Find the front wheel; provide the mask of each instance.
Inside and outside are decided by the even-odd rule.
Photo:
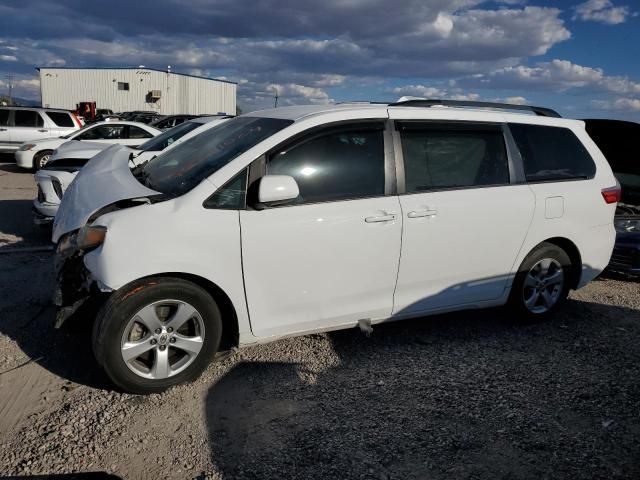
[[[512,288],[510,299],[510,304],[516,312],[529,320],[540,320],[544,319],[554,312],[566,299],[569,293],[572,268],[571,260],[565,251],[555,244],[544,242],[536,247],[525,259],[517,272]]]
[[[196,379],[211,361],[220,344],[222,328],[220,312],[213,298],[204,290],[195,284],[181,279],[167,278],[151,278],[132,283],[111,296],[99,313],[93,331],[93,347],[96,358],[114,383],[127,392],[139,394],[158,393],[174,385]]]
[[[33,170],[36,171],[41,169],[45,167],[46,163],[48,162],[52,152],[51,150],[46,150],[37,153],[34,157],[33,162]]]

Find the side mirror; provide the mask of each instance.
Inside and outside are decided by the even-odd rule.
[[[265,175],[260,181],[258,189],[258,202],[261,204],[272,204],[276,202],[280,202],[297,198],[299,195],[299,188],[294,178],[286,175]]]

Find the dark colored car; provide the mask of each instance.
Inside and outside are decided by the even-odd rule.
[[[180,114],[175,115],[171,115],[167,116],[155,121],[151,122],[150,125],[162,130],[170,129],[186,121],[191,119],[196,118],[196,115]]]
[[[596,143],[609,162],[615,175],[622,187],[622,198],[618,206],[614,222],[617,234],[616,242],[609,267],[613,270],[631,274],[640,275],[640,155],[637,149],[637,143],[640,136],[640,124],[634,122],[613,120],[590,119],[585,120],[587,132]]]

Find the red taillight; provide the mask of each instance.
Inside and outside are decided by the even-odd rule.
[[[621,188],[618,184],[614,187],[606,188],[601,190],[602,195],[604,199],[607,204],[611,204],[619,202],[621,199]]]

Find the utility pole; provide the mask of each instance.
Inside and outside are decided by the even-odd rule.
[[[277,87],[274,87],[275,94],[274,98],[275,100],[274,104],[274,108],[277,108],[278,98],[278,91]]]
[[[13,105],[12,97],[12,93],[13,83],[12,83],[14,76],[10,74],[9,74],[5,76],[5,77],[8,83],[8,97],[9,105]]]

